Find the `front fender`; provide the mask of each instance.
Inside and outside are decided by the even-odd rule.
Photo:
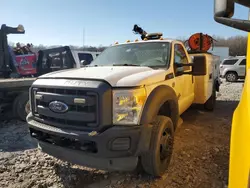
[[[152,123],[154,119],[157,115],[161,107],[164,103],[168,101],[170,105],[170,115],[174,125],[175,128],[178,122],[179,114],[178,100],[174,90],[170,87],[165,85],[162,85],[157,87],[152,91],[147,99],[145,106],[144,106],[141,118],[140,124],[145,125]]]

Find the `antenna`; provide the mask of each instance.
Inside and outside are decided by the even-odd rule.
[[[83,26],[83,48],[84,50],[85,42],[85,28]]]

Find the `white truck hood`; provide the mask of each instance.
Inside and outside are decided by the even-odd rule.
[[[77,69],[73,69],[54,72],[43,75],[38,78],[61,78],[68,79],[66,78],[85,79],[93,79],[104,80],[108,82],[112,87],[129,87],[136,86],[147,85],[161,81],[165,79],[166,71],[162,69],[153,69],[149,67],[124,66],[103,66],[99,67],[88,67]]]

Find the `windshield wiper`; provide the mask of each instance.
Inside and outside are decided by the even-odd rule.
[[[141,65],[133,64],[113,64],[113,66],[139,66]]]

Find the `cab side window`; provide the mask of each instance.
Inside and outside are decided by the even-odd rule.
[[[188,59],[186,55],[185,51],[182,45],[178,44],[175,44],[174,49],[174,66],[175,74],[179,74],[177,73],[180,72],[186,71],[191,69],[190,68],[189,66],[185,66],[179,67],[178,64],[188,64]]]

